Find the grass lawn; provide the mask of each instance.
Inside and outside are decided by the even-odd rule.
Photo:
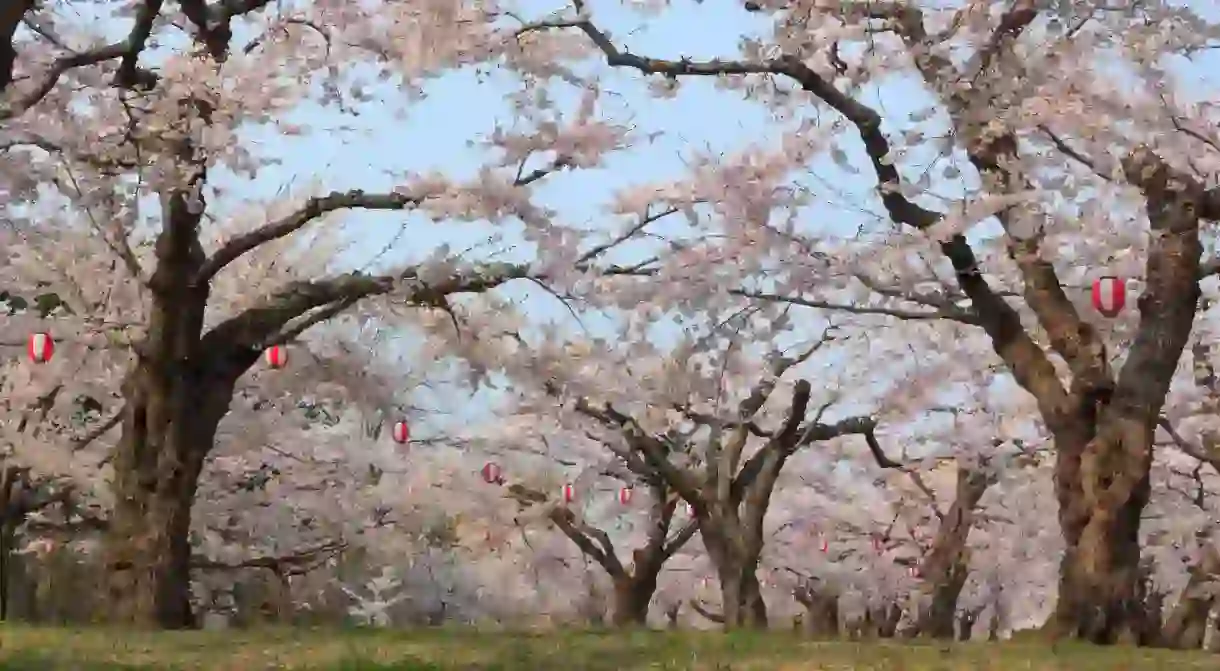
[[[1220,655],[1202,653],[1192,654],[1122,648],[1098,649],[1075,645],[1049,646],[1031,643],[969,644],[955,646],[812,642],[781,633],[749,634],[633,632],[493,633],[464,630],[372,631],[294,630],[284,629],[242,632],[181,632],[154,634],[97,629],[60,629],[0,626],[0,669],[93,671],[195,669],[254,671],[265,669],[308,669],[342,671],[549,671],[717,670],[722,671],[842,671],[851,669],[881,671],[1095,671],[1220,669]]]

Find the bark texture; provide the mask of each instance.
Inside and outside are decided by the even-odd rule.
[[[923,560],[920,570],[923,581],[922,589],[931,594],[928,604],[919,615],[918,630],[922,635],[942,639],[952,639],[955,634],[955,621],[958,615],[958,599],[969,575],[969,557],[967,542],[974,523],[975,511],[982,497],[995,480],[992,472],[958,467],[954,500],[949,510],[942,516],[931,550]]]
[[[1138,301],[1140,321],[1135,340],[1120,376],[1112,372],[1103,340],[1066,295],[1053,264],[1042,257],[1043,233],[1011,235],[1010,254],[1022,277],[1024,302],[1049,340],[1050,350],[1067,364],[1071,380],[1065,388],[1049,352],[1028,331],[1019,312],[991,285],[965,236],[957,235],[941,244],[941,252],[953,267],[961,296],[972,305],[967,316],[933,301],[938,315],[982,328],[1015,380],[1034,397],[1058,450],[1056,476],[1061,525],[1067,548],[1061,567],[1060,596],[1054,620],[1058,634],[1111,644],[1131,625],[1138,580],[1140,514],[1148,498],[1153,428],[1158,420],[1165,393],[1189,333],[1199,295],[1199,220],[1220,220],[1220,189],[1205,190],[1196,179],[1169,166],[1149,148],[1135,147],[1123,161],[1124,178],[1144,193],[1152,241],[1145,267],[1146,290]],[[994,111],[1020,104],[1009,84],[1024,77],[1023,64],[1012,47],[1041,11],[1033,0],[1019,0],[1007,6],[989,40],[981,46],[966,71],[928,47],[929,36],[921,11],[906,3],[864,3],[844,10],[858,19],[881,20],[904,40],[919,71],[947,108],[957,138],[991,194],[1014,199],[1030,186],[1015,169],[1024,139],[996,122]],[[878,195],[892,222],[926,231],[943,220],[943,214],[925,208],[907,197],[877,110],[850,96],[799,57],[784,54],[772,59],[695,61],[647,58],[620,51],[606,33],[586,19],[573,24],[591,38],[610,65],[674,77],[766,74],[786,77],[843,116],[857,130],[878,181]],[[1032,215],[1013,206],[995,215],[1008,232]],[[1055,134],[1046,131],[1068,164],[1093,166]]]

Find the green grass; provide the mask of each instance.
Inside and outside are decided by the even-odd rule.
[[[748,671],[1096,671],[1220,669],[1220,655],[1064,645],[1055,648],[1035,643],[938,645],[886,643],[815,642],[780,633],[631,632],[490,633],[469,630],[363,631],[284,629],[243,632],[202,632],[140,633],[101,629],[61,629],[0,626],[0,669],[39,671],[58,669],[77,671],[135,671],[203,669],[254,671],[265,669],[302,669],[340,671],[668,671],[690,670]]]

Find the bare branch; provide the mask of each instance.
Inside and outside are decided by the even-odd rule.
[[[837,303],[779,294],[735,289],[730,290],[730,294],[753,299],[849,313],[863,315],[882,315],[901,320],[917,321],[938,320],[951,320],[966,324],[978,324],[978,319],[967,311],[960,308],[943,308],[933,311],[906,310],[898,308],[872,307]]]
[[[348,547],[345,541],[330,541],[291,554],[278,556],[261,556],[237,562],[223,562],[199,556],[191,558],[191,568],[195,570],[220,571],[230,571],[246,569],[267,569],[278,575],[300,575],[315,569],[342,552]]]
[[[610,66],[632,68],[646,74],[659,74],[674,77],[760,74],[786,76],[847,118],[857,129],[878,180],[878,193],[892,221],[926,231],[941,220],[943,215],[924,208],[903,195],[901,176],[891,154],[891,147],[882,130],[882,120],[877,111],[842,92],[797,57],[789,55],[752,61],[714,60],[699,61],[684,59],[677,61],[643,57],[621,51],[612,43],[607,35],[586,18],[571,22],[597,46]],[[993,346],[1020,385],[1034,395],[1047,421],[1053,423],[1069,408],[1069,398],[1051,361],[1025,330],[1018,313],[993,290],[983,276],[974,253],[964,236],[958,235],[941,244],[941,251],[953,266],[960,288],[972,302],[979,324],[993,341]],[[577,2],[577,8],[584,17],[584,3]]]
[[[1168,434],[1176,447],[1186,455],[1209,465],[1220,475],[1220,450],[1213,447],[1209,449],[1191,442],[1182,437],[1166,416],[1158,419],[1158,425]]]
[[[427,196],[395,192],[385,193],[370,193],[358,189],[342,192],[333,192],[325,196],[310,198],[303,207],[283,218],[266,224],[252,231],[236,236],[221,246],[200,268],[193,280],[194,285],[201,285],[209,281],[225,267],[241,256],[266,243],[286,237],[326,214],[343,209],[359,209],[381,211],[401,211],[416,207],[425,200]],[[514,180],[513,185],[517,187],[527,186],[567,166],[567,162],[561,159],[544,168],[540,168]]]
[[[126,407],[125,405],[120,408],[108,418],[83,435],[72,440],[71,443],[71,450],[75,452],[83,449],[115,427],[121,422],[125,411]]]
[[[352,190],[345,192],[334,192],[326,196],[309,199],[302,208],[285,217],[233,238],[224,244],[204,262],[192,281],[198,286],[208,282],[227,265],[246,253],[261,245],[287,236],[327,213],[343,209],[358,209],[392,211],[410,209],[422,202],[422,198],[399,193],[368,194],[361,190]]]

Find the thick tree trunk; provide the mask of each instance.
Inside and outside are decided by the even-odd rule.
[[[104,546],[111,619],[121,623],[168,629],[188,628],[194,624],[190,606],[190,543],[191,511],[204,459],[212,447],[218,422],[227,410],[232,388],[183,371],[168,380],[146,365],[134,369],[123,386],[127,404],[122,436],[116,450],[114,488],[116,500]]]
[[[115,504],[104,544],[105,571],[110,600],[110,618],[121,623],[160,628],[192,627],[189,574],[191,510],[204,460],[212,447],[218,424],[228,409],[236,380],[257,359],[258,353],[247,351],[203,352],[199,342],[210,287],[196,284],[192,278],[206,258],[197,237],[201,208],[191,204],[185,192],[175,192],[163,198],[163,228],[155,247],[157,267],[149,281],[152,298],[147,337],[135,346],[137,359],[122,386],[124,405],[121,437],[113,459]]]
[[[1081,638],[1099,644],[1111,644],[1140,627],[1142,610],[1139,524],[1151,492],[1150,477],[1152,437],[1155,418],[1143,420],[1112,416],[1103,418],[1103,430],[1080,450],[1078,441],[1064,441],[1059,452],[1055,477],[1061,506],[1060,517],[1066,548],[1060,570],[1059,597],[1054,618],[1056,635]]]
[[[738,532],[738,537],[731,536],[722,529],[710,529],[710,522],[700,521],[704,542],[710,558],[717,571],[721,591],[723,623],[726,630],[742,628],[766,628],[768,624],[768,615],[756,574],[761,547],[748,547],[743,532]]]
[[[625,627],[644,626],[647,621],[649,606],[656,588],[655,576],[649,577],[632,577],[616,579],[614,585],[611,624],[616,627]]]

